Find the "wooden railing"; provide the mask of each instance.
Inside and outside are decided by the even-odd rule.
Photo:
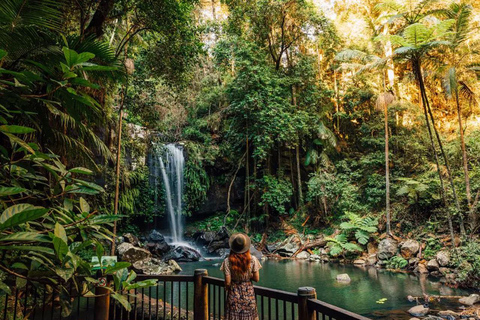
[[[224,320],[225,312],[226,293],[223,279],[208,276],[207,269],[196,269],[194,275],[171,275],[153,276],[139,275],[138,280],[151,279],[158,279],[158,284],[153,287],[132,290],[127,298],[132,308],[127,311],[112,299],[104,299],[105,295],[97,295],[103,298],[79,297],[71,287],[67,296],[46,287],[34,287],[29,285],[21,290],[13,290],[12,296],[0,297],[0,319],[18,320],[22,319],[45,320],[63,319],[80,320],[189,320]],[[254,286],[260,320],[369,320],[367,318],[318,300],[314,288],[306,287],[299,288],[296,294],[289,292],[258,286]],[[61,301],[70,296],[72,311],[67,317],[62,317]]]

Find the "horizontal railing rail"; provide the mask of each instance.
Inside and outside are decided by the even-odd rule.
[[[0,297],[0,319],[17,320],[23,319],[44,320],[62,319],[79,320],[186,320],[220,320],[226,318],[227,303],[224,279],[209,276],[205,269],[196,269],[194,275],[139,275],[136,280],[157,279],[158,283],[154,287],[136,289],[132,290],[125,296],[131,307],[128,311],[117,302],[109,297],[109,292],[102,288],[107,294],[98,294],[97,287],[95,296],[82,296],[73,285],[69,287],[69,292],[60,293],[57,289],[44,285],[28,283],[25,287],[17,289],[12,287],[12,294]],[[316,299],[316,293],[314,288],[306,287],[299,288],[297,293],[290,292],[258,286],[253,286],[256,298],[259,320],[368,320],[368,318],[332,305]],[[67,316],[63,314],[62,303],[65,299],[70,299],[71,311]]]

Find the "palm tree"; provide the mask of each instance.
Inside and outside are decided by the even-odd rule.
[[[467,201],[469,211],[472,212],[472,202],[471,189],[469,177],[468,160],[465,143],[464,134],[464,130],[462,122],[462,111],[459,92],[463,91],[468,93],[472,91],[464,81],[459,81],[459,73],[465,74],[465,66],[464,59],[466,55],[472,53],[471,47],[465,43],[471,35],[472,29],[470,24],[470,20],[472,12],[472,7],[464,3],[452,3],[448,8],[441,12],[445,16],[449,19],[453,19],[455,22],[452,27],[452,31],[447,38],[449,43],[447,45],[448,51],[446,69],[443,76],[447,94],[454,99],[458,118],[459,136],[461,145],[464,175]],[[472,230],[476,225],[476,219],[475,215],[470,214],[470,224]]]
[[[450,183],[457,210],[460,213],[460,207],[447,158],[438,132],[436,128],[433,115],[430,106],[426,91],[422,69],[423,60],[428,52],[440,46],[444,46],[447,42],[438,39],[444,38],[450,28],[451,28],[455,21],[450,19],[438,23],[432,27],[428,27],[420,23],[415,23],[406,27],[401,35],[395,35],[391,37],[393,45],[398,47],[394,52],[396,58],[407,61],[411,65],[421,96],[423,109],[427,128],[430,140],[432,151],[434,155],[442,192],[442,197],[445,204],[447,203],[444,186],[437,153],[432,132],[432,127],[435,134],[436,139],[447,170]],[[450,214],[447,210],[447,217],[453,245],[454,235],[452,219]],[[462,233],[464,233],[462,217],[460,214]]]

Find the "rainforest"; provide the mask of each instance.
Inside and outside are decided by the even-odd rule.
[[[112,300],[109,319],[95,314],[95,320],[120,319],[113,310],[137,313],[137,300],[171,305],[171,319],[188,319],[190,303],[178,301],[182,285],[168,287],[159,275],[192,275],[199,267],[221,277],[217,263],[229,255],[229,236],[240,231],[252,238],[251,252],[264,263],[259,285],[289,292],[306,285],[316,287],[318,299],[373,319],[438,319],[480,319],[480,76],[480,1],[472,0],[0,0],[0,315],[6,319],[40,319],[39,313],[57,319],[94,319],[88,308],[102,296]],[[141,311],[146,318],[164,319],[157,313]]]

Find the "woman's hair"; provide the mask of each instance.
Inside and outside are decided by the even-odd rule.
[[[229,256],[229,260],[230,268],[233,273],[240,274],[244,274],[248,272],[250,265],[251,260],[251,256],[250,251],[248,251],[244,253],[236,253],[231,251]]]

